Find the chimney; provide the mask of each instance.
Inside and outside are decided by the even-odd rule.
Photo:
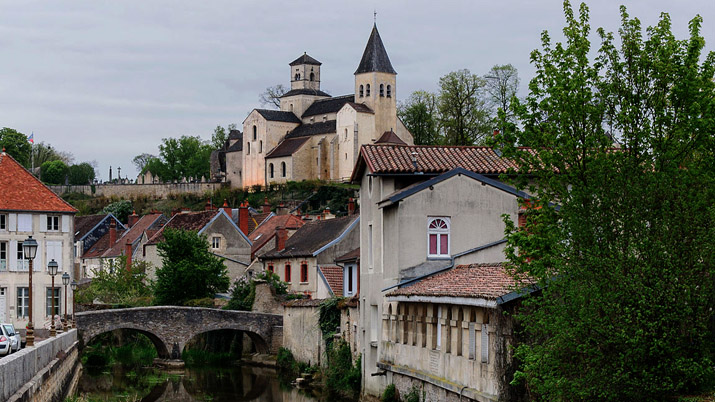
[[[134,209],[132,213],[128,218],[128,225],[130,228],[134,226],[137,222],[139,219],[139,217],[136,213]]]
[[[355,213],[355,203],[353,198],[349,198],[348,205],[348,215],[354,215]]]
[[[212,210],[213,208],[212,204],[210,199],[207,199],[205,206],[205,210],[208,211]]]
[[[132,260],[132,243],[130,239],[127,239],[125,246],[126,265],[126,269],[130,271]]]
[[[288,209],[283,202],[281,202],[276,210],[276,215],[285,215],[289,213]]]
[[[116,242],[117,238],[116,221],[113,219],[111,219],[109,227],[109,247],[112,247]]]
[[[224,199],[224,202],[222,208],[229,218],[232,218],[232,210],[229,206],[226,199]]]
[[[245,201],[240,204],[239,210],[238,225],[240,230],[246,235],[248,235],[248,226],[249,214],[248,207],[249,205],[247,201]]]
[[[417,156],[418,158],[418,152],[414,151],[411,153],[412,159],[412,161],[414,169],[416,172],[419,171],[418,165],[418,161]]]
[[[267,196],[264,201],[264,203],[262,207],[262,212],[267,214],[271,212],[271,205],[269,202]]]
[[[276,230],[275,240],[276,242],[276,246],[275,244],[276,251],[283,251],[285,248],[285,244],[288,236],[287,235],[287,231],[285,227],[278,227]]]

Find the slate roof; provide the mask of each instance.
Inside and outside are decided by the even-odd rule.
[[[362,57],[360,64],[354,74],[357,74],[369,72],[381,72],[397,74],[392,66],[376,26],[374,25]]]
[[[478,298],[494,300],[513,291],[517,283],[512,276],[510,276],[504,263],[484,263],[480,264],[460,265],[453,269],[427,278],[414,284],[397,289],[387,294],[387,297],[396,296],[418,296]]]
[[[301,124],[301,120],[293,113],[288,111],[284,111],[263,109],[255,109],[259,114],[269,121],[277,121],[295,123]]]
[[[320,66],[322,63],[318,61],[305,53],[288,65],[293,66],[303,64],[316,65]]]
[[[319,115],[323,115],[333,113],[337,113],[346,103],[354,101],[354,94],[345,95],[326,99],[317,100],[308,107],[302,115],[302,118]]]
[[[343,296],[343,269],[338,266],[321,266],[319,267],[330,289],[335,296]]]
[[[276,252],[275,247],[259,257],[268,259],[273,258],[300,257],[311,256],[315,252],[339,237],[359,218],[359,215],[355,215],[325,220],[318,220],[306,223],[291,236],[287,239],[284,250]]]
[[[102,257],[116,257],[124,255],[125,247],[127,240],[129,240],[133,243],[142,236],[143,232],[153,225],[158,220],[164,216],[160,213],[143,215],[129,230],[123,232],[121,236],[117,235],[117,240],[115,244],[110,246],[110,248],[102,254]],[[108,236],[108,234],[104,236]]]
[[[304,225],[304,221],[296,216],[289,214],[284,215],[275,215],[259,225],[254,231],[250,232],[249,238],[252,243],[252,253],[261,248],[269,241],[275,237],[275,232],[278,227],[283,227],[294,230],[298,229]]]
[[[75,240],[79,240],[83,237],[105,218],[109,214],[98,214],[96,215],[77,216],[74,218],[75,236]]]
[[[82,256],[82,258],[94,258],[101,257],[111,248],[109,230],[104,235],[87,250]],[[117,226],[116,232],[117,240],[127,231]]]
[[[354,261],[360,258],[360,249],[359,247],[343,255],[336,258],[334,262],[345,262]]]
[[[295,138],[286,138],[267,154],[265,158],[274,158],[287,156],[291,155],[295,152],[302,147],[302,145],[311,137],[307,136]]]
[[[293,138],[316,135],[336,132],[336,120],[328,120],[330,121],[306,124],[302,124],[291,131],[285,138]]]
[[[328,93],[319,90],[307,88],[301,88],[299,89],[294,89],[287,92],[281,96],[281,98],[286,97],[297,95],[308,95],[326,97],[331,97]]]
[[[233,152],[242,151],[243,149],[243,144],[242,140],[243,139],[239,140],[232,145],[227,148],[226,151],[227,152]]]
[[[363,103],[347,102],[347,104],[354,108],[357,112],[374,114],[374,111],[369,107]]]
[[[16,161],[8,154],[3,151],[0,154],[0,210],[15,211],[50,212],[75,213],[78,211],[53,192]]]
[[[242,140],[243,136],[242,132],[240,130],[236,129],[231,129],[229,133],[228,138],[229,140],[233,139]]]
[[[401,139],[400,139],[395,132],[391,130],[383,133],[377,140],[374,144],[385,144],[404,145],[408,145]]]
[[[221,210],[211,210],[209,211],[203,211],[183,213],[179,213],[175,215],[154,235],[150,238],[147,244],[156,244],[164,241],[163,231],[167,228],[189,230],[198,232],[212,220]]]

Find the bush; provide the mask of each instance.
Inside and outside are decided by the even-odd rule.
[[[292,353],[288,348],[280,347],[277,355],[276,362],[279,372],[283,378],[290,379],[290,382],[297,377],[300,373],[300,368],[298,363],[295,359]]]
[[[360,394],[361,378],[361,356],[356,361],[354,365],[352,361],[352,353],[348,344],[345,341],[341,340],[334,343],[328,351],[328,364],[325,370],[325,381],[328,392],[332,395],[346,393],[352,397],[356,397]]]
[[[400,401],[399,394],[394,384],[389,384],[384,391],[381,398],[381,402],[398,402]]]
[[[83,286],[77,289],[75,297],[76,302],[80,304],[92,304],[95,300],[118,307],[137,307],[152,305],[152,295],[150,286],[146,284],[146,269],[149,263],[142,261],[134,261],[131,265],[130,269],[126,269],[126,257],[122,256],[118,259],[93,272],[94,277],[88,286]]]
[[[412,386],[410,390],[405,396],[405,402],[420,402],[420,394],[419,390],[416,386]]]
[[[251,311],[255,298],[255,280],[265,280],[270,286],[274,288],[277,295],[287,294],[287,283],[281,281],[278,275],[269,271],[265,271],[258,274],[250,280],[244,277],[240,278],[235,282],[231,291],[231,299],[224,309],[229,310]]]

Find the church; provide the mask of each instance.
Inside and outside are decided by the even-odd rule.
[[[333,97],[321,90],[321,62],[305,53],[290,63],[291,89],[280,97],[280,110],[253,109],[243,122],[243,133],[232,131],[225,147],[221,169],[233,188],[241,188],[315,179],[338,182],[349,180],[361,146],[365,144],[386,143],[413,144],[412,136],[397,116],[396,93],[396,72],[391,63],[376,26],[374,25],[361,60],[354,74],[354,94]]]

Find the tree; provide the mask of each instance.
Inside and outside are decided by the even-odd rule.
[[[0,129],[0,148],[4,148],[6,152],[14,158],[17,162],[26,167],[29,167],[31,146],[28,141],[27,136],[11,128],[3,127],[5,128]]]
[[[518,75],[518,70],[510,64],[504,65],[494,65],[484,78],[486,79],[486,91],[489,96],[489,101],[493,106],[494,110],[492,114],[496,117],[498,109],[504,110],[505,118],[509,121],[513,121],[513,114],[509,107],[512,99],[517,93],[520,81]]]
[[[514,105],[522,130],[507,130],[502,139],[504,156],[516,160],[522,173],[519,186],[527,189],[527,181],[533,181],[525,228],[517,228],[507,217],[507,253],[514,266],[517,278],[528,278],[541,288],[540,296],[527,297],[518,318],[525,329],[515,355],[521,366],[515,377],[524,381],[532,396],[542,401],[634,401],[661,400],[714,383],[715,340],[713,308],[715,304],[715,208],[711,205],[715,190],[715,109],[715,53],[701,57],[705,42],[700,33],[701,17],[691,20],[689,40],[678,40],[672,35],[670,17],[664,13],[656,26],[648,28],[644,39],[640,23],[621,8],[620,48],[611,34],[599,29],[602,43],[596,60],[590,61],[588,8],[582,3],[577,18],[569,3],[565,2],[565,43],[552,44],[548,33],[542,33],[542,49],[531,53],[536,69],[526,101]],[[612,148],[611,136],[619,137],[621,149]]]
[[[151,305],[152,294],[151,287],[147,285],[146,270],[150,264],[144,261],[132,261],[131,266],[126,270],[126,256],[111,260],[99,269],[93,271],[93,277],[91,282],[88,286],[78,288],[76,295],[76,303],[91,304],[96,300],[102,303],[117,305],[125,307],[135,307]]]
[[[191,178],[198,179],[202,177],[209,177],[210,169],[210,155],[213,149],[211,145],[203,142],[198,136],[183,136],[177,139],[175,138],[166,138],[162,140],[163,143],[159,146],[161,162],[161,167],[158,172],[151,172],[158,174],[161,180],[166,181],[180,180],[184,178]],[[155,161],[152,165],[156,165]]]
[[[138,172],[143,173],[144,173],[144,169],[147,165],[150,160],[154,158],[156,158],[157,157],[153,155],[148,153],[142,153],[142,154],[135,156],[132,161],[136,168]]]
[[[480,144],[484,139],[486,134],[490,132],[491,128],[489,112],[485,101],[482,97],[485,83],[483,79],[464,68],[463,70],[452,72],[440,78],[439,104],[440,122],[443,132],[444,140],[447,145],[471,145]]]
[[[259,101],[262,106],[268,106],[278,108],[280,108],[280,98],[289,91],[281,84],[271,87],[266,88],[266,90],[259,95]]]
[[[438,110],[437,97],[432,93],[425,91],[414,91],[407,100],[399,105],[397,113],[399,117],[413,136],[414,141],[416,145],[433,145],[439,143]]]
[[[63,161],[59,160],[55,160],[46,162],[41,165],[41,179],[45,182],[49,184],[59,185],[65,183],[65,179],[68,173],[68,167]]]
[[[131,202],[128,200],[121,200],[108,205],[102,209],[102,213],[106,214],[110,213],[114,215],[118,220],[125,223],[128,222],[128,217],[132,212],[133,208]]]
[[[76,185],[82,185],[91,184],[95,177],[95,171],[91,164],[87,162],[82,163],[77,165],[73,165],[68,168],[68,172],[69,184]]]
[[[211,144],[214,149],[222,149],[231,131],[237,129],[237,125],[235,123],[231,123],[225,128],[219,125],[214,130],[212,137]]]
[[[189,300],[213,297],[216,293],[228,291],[229,281],[226,268],[221,258],[215,256],[208,251],[209,245],[206,237],[195,232],[166,228],[163,233],[165,240],[158,245],[159,254],[162,258],[162,267],[157,270],[155,288],[155,304],[160,305],[183,305]]]

